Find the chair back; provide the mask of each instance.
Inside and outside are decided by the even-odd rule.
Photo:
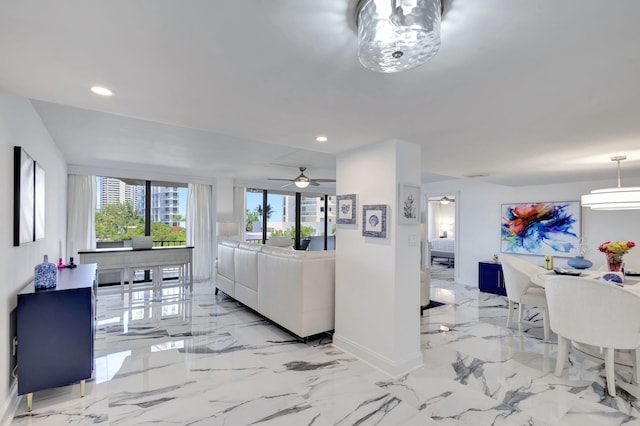
[[[310,238],[303,238],[305,239],[301,239],[299,248],[297,249],[300,250],[307,250],[311,240]]]
[[[545,282],[545,286],[551,329],[559,335],[575,341],[587,344],[609,348],[624,349],[634,349],[640,346],[640,295],[608,282],[593,279],[565,276],[555,276],[550,278]]]
[[[526,261],[514,256],[504,255],[501,261],[507,297],[514,302],[520,303],[521,296],[525,293],[528,287],[532,285],[531,278],[533,275],[546,272],[544,268]]]

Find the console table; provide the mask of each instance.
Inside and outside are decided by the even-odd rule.
[[[156,278],[161,276],[161,267],[178,266],[181,272],[181,284],[188,286],[191,292],[193,285],[193,246],[173,246],[171,247],[155,247],[148,249],[116,248],[78,251],[80,264],[89,263],[97,263],[98,271],[113,270],[121,270],[121,290],[124,291],[124,276],[126,275],[131,290],[134,275],[129,272],[134,269],[148,268],[153,270],[153,287],[161,285],[161,279]]]
[[[35,290],[33,281],[19,292],[17,297],[18,377],[18,395],[27,394],[27,406],[29,412],[32,408],[33,392],[74,383],[80,380],[80,394],[84,397],[85,379],[92,377],[94,353],[96,264],[84,264],[72,269],[63,269],[58,272],[58,282],[55,288]]]

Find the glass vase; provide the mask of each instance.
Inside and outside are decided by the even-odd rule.
[[[613,253],[607,253],[607,260],[608,270],[612,272],[621,272],[623,263],[622,260],[622,255]]]

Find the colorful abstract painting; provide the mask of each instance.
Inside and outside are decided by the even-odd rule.
[[[509,253],[562,256],[571,257],[579,254],[579,246],[581,225],[580,220],[581,207],[579,201],[569,202],[545,202],[510,204],[502,205],[501,242],[501,251]]]

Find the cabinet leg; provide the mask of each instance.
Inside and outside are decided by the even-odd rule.
[[[33,397],[33,393],[28,393],[27,396],[27,411],[30,412],[32,411]]]
[[[84,397],[85,395],[85,385],[86,381],[85,380],[81,380],[80,383],[80,391],[81,397]]]

